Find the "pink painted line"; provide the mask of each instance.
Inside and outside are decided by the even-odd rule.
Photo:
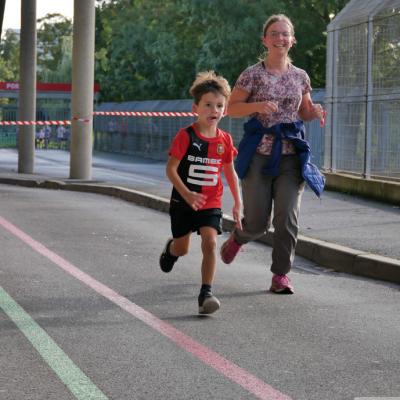
[[[43,245],[2,217],[0,215],[0,224],[8,231],[23,241],[37,252],[50,260],[62,269],[83,283],[127,312],[168,338],[175,343],[181,348],[192,354],[207,365],[213,368],[232,381],[262,400],[291,400],[291,398],[285,395],[230,361],[213,351],[209,349],[169,324],[163,321],[139,306],[133,303],[113,290],[79,269],[72,264]]]

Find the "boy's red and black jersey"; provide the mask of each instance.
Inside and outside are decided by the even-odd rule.
[[[168,154],[180,160],[178,168],[178,173],[180,177],[189,190],[202,193],[206,196],[206,202],[201,209],[216,208],[221,208],[221,202],[223,190],[223,186],[221,176],[221,171],[224,164],[231,163],[237,152],[233,144],[232,138],[230,134],[217,128],[217,135],[212,138],[203,137],[194,124],[180,130],[175,137]],[[184,200],[175,188],[173,188],[171,198],[171,205],[189,206]]]

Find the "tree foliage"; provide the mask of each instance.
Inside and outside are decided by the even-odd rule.
[[[44,17],[37,20],[38,24],[37,41],[37,59],[38,81],[57,82],[69,82],[71,78],[72,54],[72,22],[67,18],[59,14],[48,14]],[[20,43],[19,36],[12,30],[8,30],[4,38],[0,43],[0,81],[19,81],[19,63]]]
[[[114,0],[97,7],[96,34],[96,79],[100,82],[102,89],[102,99],[115,101],[148,99],[183,98],[188,97],[188,89],[197,71],[212,69],[226,77],[233,85],[241,70],[254,63],[263,52],[261,41],[262,26],[268,16],[275,13],[285,13],[294,21],[298,43],[291,53],[295,65],[308,70],[314,87],[323,87],[325,82],[326,36],[326,28],[331,18],[346,4],[345,0],[246,0]]]
[[[347,0],[128,0],[96,0],[96,29],[95,80],[101,84],[103,101],[114,101],[187,98],[189,88],[197,72],[212,69],[224,76],[233,85],[242,70],[255,62],[264,51],[261,42],[262,26],[268,16],[277,13],[286,13],[295,25],[297,43],[290,53],[294,64],[308,72],[314,87],[323,87],[325,83],[326,45],[326,28],[332,17],[343,8]],[[49,14],[38,20],[38,80],[56,82],[69,81],[71,76],[72,48],[72,22],[59,14]],[[18,38],[10,32],[0,44],[0,80],[18,80],[19,50]]]
[[[44,17],[37,20],[38,25],[37,38],[37,43],[38,56],[37,60],[38,76],[38,80],[43,81],[50,79],[54,82],[70,81],[71,77],[70,73],[71,69],[72,39],[72,24],[71,20],[57,13],[49,13]]]
[[[313,87],[325,87],[326,48],[326,41],[327,37],[326,32],[327,26],[331,20],[345,5],[349,1],[345,0],[322,0],[318,1],[302,0],[286,0],[286,13],[293,22],[295,26],[295,35],[298,42],[292,50],[291,55],[296,65],[306,70],[310,76]]]
[[[13,30],[9,29],[6,32],[5,36],[0,43],[0,81],[19,81],[19,38]]]
[[[44,68],[39,72],[39,80],[43,82],[49,82],[53,83],[60,82],[71,82],[72,76],[72,36],[64,36],[60,42],[61,53],[55,63],[56,69]]]

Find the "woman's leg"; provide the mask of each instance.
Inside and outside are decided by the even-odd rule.
[[[282,156],[279,176],[275,178],[273,186],[274,207],[273,216],[274,236],[271,271],[275,274],[280,275],[285,275],[290,271],[294,257],[298,231],[298,219],[302,194],[303,194],[305,184],[301,175],[299,158],[296,156]]]
[[[272,186],[273,178],[265,175],[261,172],[267,161],[267,156],[255,154],[245,178],[242,181],[243,211],[244,217],[242,221],[243,230],[234,229],[234,237],[237,243],[241,245],[256,239],[264,234],[270,225],[270,219],[272,203]]]
[[[225,241],[221,247],[221,258],[224,263],[229,264],[233,261],[243,244],[260,237],[269,229],[272,203],[272,186],[273,178],[262,173],[262,169],[266,164],[268,157],[263,155],[255,154],[245,177],[241,182],[242,187],[243,209],[242,230],[235,229],[229,239]]]

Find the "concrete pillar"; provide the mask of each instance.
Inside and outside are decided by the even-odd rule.
[[[92,119],[93,109],[94,62],[95,40],[95,0],[74,0],[73,40],[72,71],[72,91],[71,114],[72,118],[71,133],[70,162],[70,179],[91,180],[92,148],[92,123],[82,122],[75,120],[74,118]]]
[[[20,46],[20,66],[19,109],[18,118],[21,120],[36,120],[36,39],[37,35],[36,28],[36,0],[21,0],[21,23]],[[18,137],[18,172],[23,173],[32,174],[34,170],[35,132],[35,125],[30,126],[19,126]]]

